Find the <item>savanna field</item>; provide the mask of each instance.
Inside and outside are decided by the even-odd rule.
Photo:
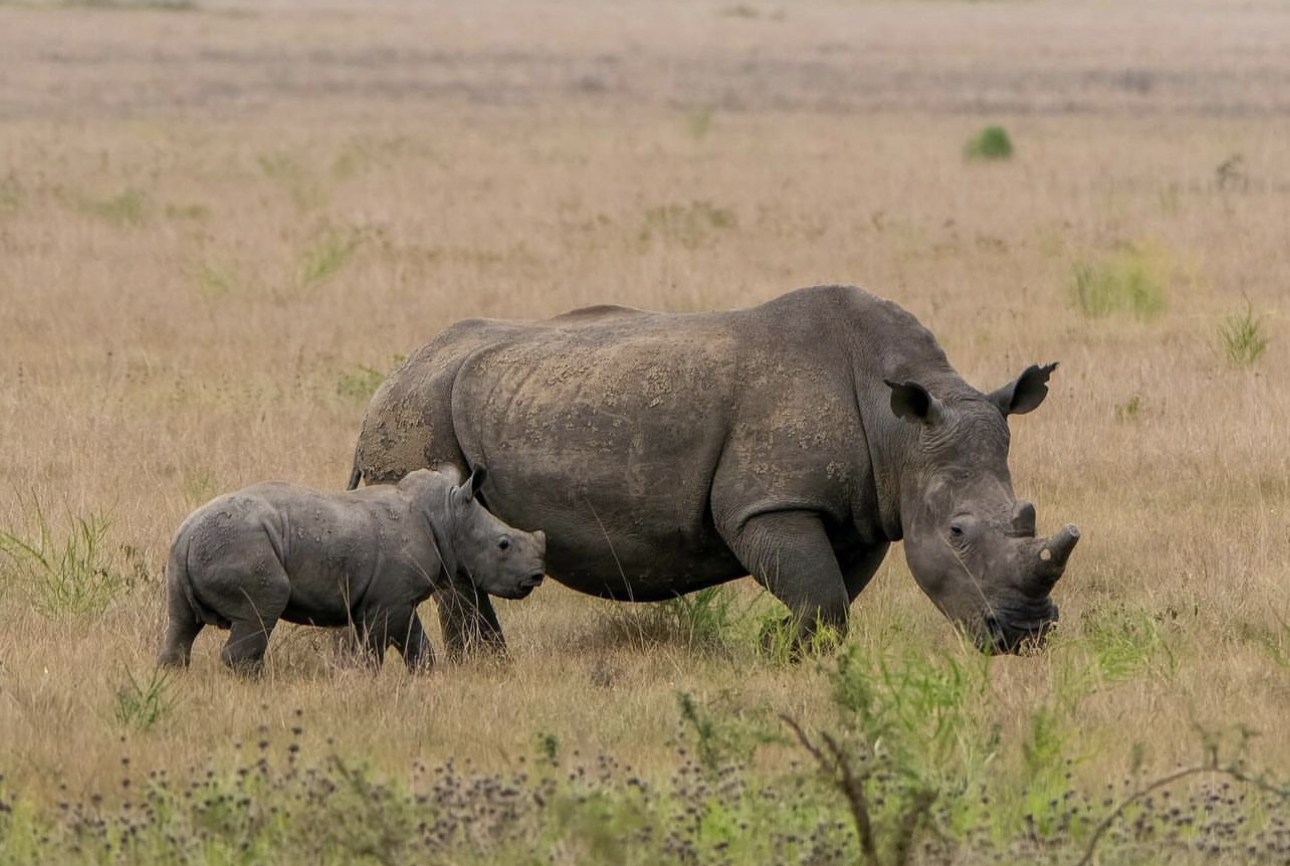
[[[510,2],[0,3],[0,863],[393,864],[1290,863],[1290,334],[1290,8],[1278,2],[921,2],[917,0]],[[223,633],[204,631],[187,672],[158,672],[167,548],[182,518],[214,495],[270,478],[341,490],[368,397],[400,360],[457,318],[536,318],[599,302],[684,312],[750,306],[802,285],[855,283],[906,307],[935,333],[959,373],[988,392],[1033,363],[1060,362],[1044,406],[1011,422],[1014,489],[1037,505],[1041,535],[1073,521],[1084,535],[1053,595],[1063,614],[1054,638],[1032,655],[986,658],[961,639],[912,581],[898,544],[855,605],[845,647],[798,663],[762,650],[759,633],[784,610],[750,579],[657,605],[614,605],[546,583],[525,601],[497,601],[511,657],[447,664],[414,678],[393,655],[376,675],[349,660],[328,631],[279,625],[261,679],[234,677],[218,662]],[[433,600],[421,612],[440,645]]]

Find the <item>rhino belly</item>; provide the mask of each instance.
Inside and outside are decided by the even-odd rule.
[[[744,576],[748,573],[715,533],[702,544],[696,544],[694,538],[651,536],[629,533],[601,532],[598,524],[592,532],[581,523],[548,532],[547,568],[551,577],[572,589],[605,598],[633,601],[658,601]]]

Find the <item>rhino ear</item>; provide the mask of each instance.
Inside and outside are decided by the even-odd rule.
[[[940,400],[931,395],[922,385],[912,381],[900,383],[889,380],[884,380],[891,390],[891,408],[894,414],[904,420],[926,424],[933,424],[943,416],[943,406]]]
[[[470,502],[476,497],[487,478],[487,470],[485,466],[481,464],[473,467],[471,475],[462,486],[462,490],[465,498],[464,502]]]
[[[1016,414],[1024,414],[1034,410],[1043,402],[1048,392],[1047,381],[1058,363],[1054,362],[1041,366],[1033,365],[1025,369],[1017,379],[990,394],[989,398],[1005,416]]]

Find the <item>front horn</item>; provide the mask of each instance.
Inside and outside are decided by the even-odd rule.
[[[1039,574],[1040,579],[1050,587],[1060,578],[1070,555],[1080,537],[1080,531],[1074,524],[1067,524],[1039,550],[1038,555],[1042,563]]]

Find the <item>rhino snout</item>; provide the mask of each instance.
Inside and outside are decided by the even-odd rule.
[[[1003,613],[985,616],[985,632],[978,634],[976,642],[979,649],[985,652],[1017,654],[1042,647],[1059,619],[1059,607],[1050,600],[1045,611],[1040,615],[1032,619],[1010,616]]]

